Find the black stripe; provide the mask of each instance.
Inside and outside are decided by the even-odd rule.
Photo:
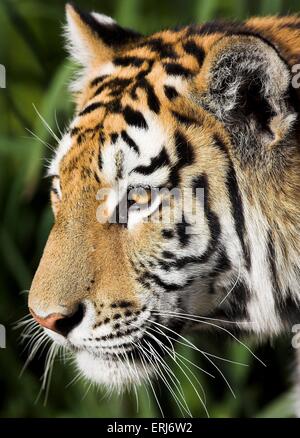
[[[98,95],[103,91],[107,89],[108,87],[110,90],[110,95],[116,95],[122,92],[132,81],[131,79],[125,78],[118,78],[118,77],[110,80],[100,85],[97,89],[94,94],[94,97]]]
[[[176,120],[183,124],[188,126],[196,124],[197,126],[200,122],[195,119],[184,114],[179,113],[176,111],[172,110],[172,113]]]
[[[100,184],[100,179],[96,172],[94,172],[94,177],[98,184],[99,182]]]
[[[205,52],[203,48],[197,45],[193,40],[190,40],[183,44],[183,47],[186,52],[187,53],[195,57],[196,58],[199,65],[200,66],[202,66],[205,56]]]
[[[190,77],[195,73],[189,69],[177,63],[165,63],[164,66],[165,71],[170,75],[182,76],[186,78]]]
[[[204,204],[203,206],[210,232],[210,240],[208,244],[207,248],[205,252],[201,257],[202,263],[208,260],[212,254],[216,251],[220,235],[221,235],[221,227],[219,219],[217,215],[211,210],[210,203],[209,184],[207,175],[205,173],[193,178],[192,187],[195,196],[197,196],[196,188],[200,188],[204,189]],[[197,200],[201,203],[202,199]]]
[[[123,67],[130,66],[139,67],[146,61],[148,61],[146,59],[137,57],[135,56],[120,56],[115,58],[114,57],[113,63],[118,66],[125,66]]]
[[[164,88],[164,92],[166,96],[169,100],[171,100],[175,99],[179,95],[177,91],[174,86],[169,86],[165,85]]]
[[[102,154],[101,147],[102,149],[102,144],[99,142],[98,160],[98,166],[100,171],[102,170],[103,166]]]
[[[98,22],[98,20],[88,13],[83,12],[73,5],[73,7],[79,15],[83,22],[85,22],[96,35],[108,46],[120,46],[128,44],[131,41],[137,41],[141,35],[129,29],[123,28],[116,24],[106,24]]]
[[[139,149],[137,145],[131,137],[129,136],[125,130],[122,130],[121,135],[122,138],[124,142],[138,154],[140,154],[140,153]]]
[[[269,230],[268,237],[268,259],[270,272],[271,274],[272,290],[276,307],[276,311],[280,317],[287,317],[284,314],[284,307],[283,295],[280,290],[279,283],[278,274],[276,264],[276,257],[275,248],[271,233]]]
[[[209,186],[207,176],[206,174],[201,174],[193,179],[192,187],[195,196],[197,194],[196,189],[199,188],[204,188],[204,209],[210,232],[210,238],[206,249],[202,255],[198,256],[188,256],[177,258],[173,254],[173,259],[168,262],[169,267],[180,269],[184,268],[187,264],[203,264],[209,261],[211,257],[217,250],[219,246],[219,240],[221,233],[221,227],[220,222],[216,214],[212,211],[210,207],[209,194]],[[202,202],[202,199],[199,201]]]
[[[118,138],[119,134],[114,132],[115,133],[111,133],[110,136],[110,140],[112,144],[115,144]]]
[[[249,270],[251,266],[251,260],[249,248],[245,241],[244,236],[246,231],[244,213],[244,209],[242,199],[237,180],[235,169],[231,159],[228,153],[226,146],[219,136],[215,135],[214,140],[215,144],[222,153],[226,155],[229,163],[229,167],[227,172],[226,181],[226,186],[228,190],[229,197],[231,205],[231,213],[233,217],[236,231],[241,244],[242,249],[246,264],[247,269]]]
[[[180,170],[184,167],[194,164],[195,160],[195,156],[193,146],[182,133],[178,130],[176,130],[174,136],[175,147],[176,149],[177,160],[176,164],[172,166],[169,177],[170,182],[172,187],[178,187],[180,183]]]
[[[108,76],[109,75],[101,75],[103,76],[99,76],[93,79],[90,84],[92,88],[93,87],[96,86],[103,82]]]
[[[152,158],[150,164],[147,166],[139,166],[132,170],[131,173],[134,172],[139,173],[145,175],[149,175],[158,169],[165,166],[168,166],[170,163],[169,157],[165,148],[164,146],[158,156]]]
[[[177,58],[178,56],[171,44],[165,42],[160,38],[151,38],[141,45],[148,47],[149,47],[150,50],[159,54],[161,59],[162,58]]]
[[[235,171],[233,165],[231,164],[227,172],[226,185],[229,193],[229,197],[231,205],[231,211],[234,221],[236,231],[240,241],[244,256],[246,264],[247,269],[250,270],[251,263],[249,249],[245,242],[244,238],[245,232],[245,223],[243,203],[239,188]]]
[[[120,101],[120,99],[114,99],[109,102],[102,105],[107,109],[107,112],[112,113],[116,113],[118,114],[122,112],[122,107]]]
[[[182,222],[176,224],[176,230],[180,244],[183,247],[185,247],[190,243],[191,235],[187,233],[187,232],[186,228],[190,225],[186,220],[184,215],[182,215]]]
[[[174,135],[175,139],[175,144],[176,152],[178,163],[179,168],[180,168],[194,164],[195,160],[195,157],[193,145],[189,142],[183,133],[178,130],[176,130]]]
[[[140,81],[138,85],[144,89],[147,95],[147,102],[150,109],[154,112],[158,114],[160,111],[160,102],[156,94],[152,85],[145,78]]]
[[[146,272],[140,277],[139,281],[143,282],[144,280],[148,280],[152,281],[160,287],[166,292],[168,292],[185,289],[187,287],[194,281],[194,277],[187,280],[182,284],[172,283],[167,283],[161,279],[158,275],[152,273]]]
[[[139,128],[148,129],[148,126],[141,112],[133,110],[130,106],[127,105],[124,109],[123,112],[124,117],[127,124],[130,125],[135,126]]]
[[[271,272],[272,281],[275,289],[277,293],[279,292],[278,273],[277,275],[276,261],[275,263],[276,257],[275,248],[271,232],[269,232],[268,235],[268,248],[269,260],[269,264]]]
[[[89,105],[85,108],[79,113],[79,116],[82,116],[92,112],[93,111],[101,107],[103,107],[103,104],[98,102],[96,102]]]
[[[166,250],[162,252],[162,256],[163,258],[172,259],[176,259],[176,258],[175,254],[169,251],[166,251]]]
[[[76,127],[75,126],[72,130],[71,128],[70,135],[71,137],[76,135],[80,132],[80,128]]]
[[[100,144],[103,144],[105,141],[106,137],[103,131],[101,131],[99,132],[99,136],[98,140]]]

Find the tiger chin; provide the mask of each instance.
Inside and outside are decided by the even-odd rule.
[[[67,4],[67,23],[65,31],[69,53],[80,68],[71,85],[75,103],[75,115],[59,144],[47,171],[51,182],[51,201],[55,220],[29,294],[29,309],[34,319],[56,343],[74,351],[79,369],[92,381],[116,388],[142,382],[160,374],[160,365],[165,355],[171,355],[178,341],[184,342],[183,335],[196,327],[217,330],[234,328],[262,339],[292,332],[292,326],[300,321],[299,217],[300,205],[299,93],[293,75],[300,39],[300,19],[296,17],[253,18],[241,23],[214,22],[167,30],[146,36],[120,26],[112,19],[96,12],[87,13]],[[180,193],[187,191],[184,207],[177,196],[166,202],[166,194],[176,190]]]

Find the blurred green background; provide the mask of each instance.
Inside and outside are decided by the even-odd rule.
[[[121,396],[111,395],[108,400],[101,389],[90,388],[86,382],[80,381],[68,385],[76,375],[71,366],[64,366],[58,358],[55,363],[47,403],[43,393],[37,402],[45,358],[45,352],[32,361],[21,377],[20,372],[26,359],[26,354],[19,342],[20,332],[13,330],[13,323],[26,314],[26,291],[36,268],[52,222],[48,199],[48,181],[44,178],[45,164],[51,153],[43,142],[56,145],[34,110],[34,104],[56,133],[64,129],[72,113],[72,104],[66,85],[73,72],[63,48],[62,27],[64,20],[64,2],[56,0],[49,2],[38,0],[0,0],[0,63],[6,67],[7,87],[0,90],[0,207],[1,211],[0,234],[0,322],[7,327],[7,348],[0,351],[0,417],[97,417],[160,416],[151,388],[139,388],[138,393],[139,404],[138,409],[134,392]],[[268,367],[264,367],[249,354],[248,350],[217,331],[215,335],[195,335],[190,339],[204,350],[231,360],[246,363],[246,367],[214,359],[236,392],[235,399],[221,377],[212,379],[191,366],[196,378],[191,379],[197,389],[197,378],[205,389],[207,406],[211,417],[288,417],[292,415],[291,391],[291,375],[293,355],[289,339],[278,340],[272,344],[257,346],[247,339],[247,342]],[[252,15],[295,13],[300,9],[299,0],[157,0],[93,0],[76,2],[84,9],[97,11],[113,16],[121,24],[149,34],[164,27],[221,18],[243,19]],[[169,364],[180,381],[193,417],[203,417],[205,413],[191,383],[171,360]],[[180,412],[170,393],[159,383],[154,386],[166,416],[180,416]],[[199,352],[183,347],[178,352],[205,368],[207,364]]]

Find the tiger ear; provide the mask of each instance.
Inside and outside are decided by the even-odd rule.
[[[109,62],[113,57],[116,51],[133,42],[140,38],[139,34],[131,30],[119,26],[112,18],[95,12],[87,13],[80,10],[69,2],[66,6],[66,13],[67,23],[65,27],[65,31],[67,42],[67,48],[73,59],[78,63],[86,68],[101,63]]]
[[[198,81],[200,104],[213,113],[221,120],[228,129],[238,147],[249,156],[258,152],[258,147],[262,145],[275,145],[285,138],[291,130],[296,118],[296,114],[291,105],[289,93],[291,80],[289,68],[274,48],[267,42],[256,36],[237,35],[222,38],[212,47],[205,60]]]

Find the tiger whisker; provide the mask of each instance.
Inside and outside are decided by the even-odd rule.
[[[39,141],[52,152],[56,151],[55,150],[55,148],[50,144],[44,140],[42,139],[36,134],[28,128],[25,128],[33,137]]]
[[[148,373],[147,368],[144,361],[143,357],[139,352],[139,357],[144,369],[146,378],[150,386],[157,404],[161,414],[164,419],[164,413],[162,409],[161,405],[158,399],[157,395],[150,378],[149,377]]]
[[[156,355],[156,360],[160,360],[159,361],[164,368],[165,371],[170,379],[177,390],[183,401],[186,406],[186,409],[181,405],[184,410],[189,414],[187,415],[191,415],[190,411],[186,402],[184,393],[182,389],[181,384],[179,380],[171,369],[163,358],[159,357],[159,356],[155,350],[154,349],[150,354]],[[158,338],[146,331],[145,333],[149,336],[150,336],[159,344],[161,343]],[[174,398],[178,398],[176,394],[172,394]],[[151,346],[147,343],[148,347],[152,350]],[[171,355],[172,360],[176,361]],[[171,387],[170,391],[173,392],[173,390]],[[167,354],[170,355],[169,351]],[[168,385],[170,384],[167,381]],[[176,399],[177,405],[178,403]],[[175,378],[175,383],[174,381]],[[179,408],[181,411],[180,407]]]
[[[53,130],[49,124],[37,109],[34,103],[32,103],[34,109],[40,119],[49,132],[57,142],[60,142],[60,140]]]
[[[191,414],[188,408],[186,409],[183,405],[173,389],[167,379],[164,373],[166,373],[167,374],[177,390],[178,390],[177,386],[174,383],[174,382],[167,369],[167,364],[158,357],[157,353],[153,350],[149,352],[149,350],[148,350],[144,347],[145,354],[148,358],[150,361],[152,356],[155,361],[156,365],[156,366],[160,372],[160,377],[163,381],[165,385],[170,392],[174,399],[182,415],[183,415],[183,410],[190,416],[192,415]],[[162,370],[160,366],[160,365],[157,363],[160,362],[163,368]],[[146,352],[147,350],[150,354],[150,357]],[[185,399],[183,395],[183,399],[185,403]]]
[[[185,319],[191,321],[200,322],[207,325],[218,328],[218,329],[223,331],[228,334],[237,342],[250,352],[250,354],[264,366],[266,367],[266,364],[251,350],[249,346],[248,346],[240,340],[232,333],[224,327],[223,327],[211,322],[198,320],[193,318],[181,316],[182,315],[178,315],[177,318],[181,319]],[[160,313],[160,315],[164,316],[169,314]]]
[[[215,318],[187,313],[182,312],[162,311],[162,312],[167,314],[171,316],[178,315],[187,316],[200,319],[203,320],[208,320],[226,323],[227,324],[235,324],[239,325],[244,324],[256,324],[256,322],[246,321],[232,321]],[[160,311],[152,310],[152,312],[153,314],[160,313]]]
[[[82,371],[78,371],[75,375],[71,380],[71,381],[67,383],[65,387],[66,389],[77,383],[83,376],[82,373]]]
[[[240,259],[238,259],[239,263],[238,274],[236,280],[234,284],[229,291],[218,304],[218,306],[222,306],[220,305],[225,301],[235,288],[239,281],[241,273],[241,263]]]
[[[191,342],[188,339],[181,335],[177,333],[173,330],[168,327],[156,322],[156,321],[151,320],[147,320],[150,322],[160,326],[165,329],[171,332],[185,341],[185,343],[180,342],[176,339],[173,340],[180,343],[181,343],[186,346],[190,346],[190,348],[192,348],[200,352],[217,370],[224,380],[235,399],[236,398],[235,394],[230,384],[227,379],[223,373],[219,368],[209,357],[210,356],[214,356],[209,353],[207,353],[202,350],[198,348]]]
[[[33,339],[29,345],[29,346],[33,344],[33,348],[31,349],[29,354],[20,372],[19,377],[21,377],[31,361],[32,361],[40,347],[46,338],[45,334],[41,333],[40,332],[40,336],[36,336],[37,339]]]
[[[157,333],[159,333],[168,338],[169,342],[171,342],[171,339],[175,339],[174,338],[170,338],[170,336],[167,336],[160,328],[156,327],[148,327],[148,330],[151,330]],[[202,368],[198,366],[191,361],[185,358],[187,361],[195,367],[199,369],[202,372],[213,378],[215,378],[215,376]],[[174,350],[174,346],[173,345],[173,350],[176,356],[181,356],[179,353]]]
[[[55,108],[54,115],[56,126],[58,130],[61,137],[63,137],[63,133],[59,125],[57,117],[57,111]]]
[[[46,360],[46,364],[44,373],[42,377],[42,382],[41,391],[45,390],[44,405],[45,406],[47,402],[51,380],[53,368],[55,357],[59,348],[60,347],[55,344],[53,342],[48,351]]]
[[[182,359],[178,356],[180,356],[176,351],[176,358],[172,357],[170,354],[171,351],[170,348],[165,345],[159,340],[154,336],[154,337],[159,344],[167,353],[176,364],[176,365],[180,367],[176,359],[177,359],[188,369],[199,385],[202,391],[204,397],[205,403],[206,405],[206,396],[203,387],[193,372],[188,368],[186,364],[184,364]],[[189,361],[191,364],[195,366],[201,370],[201,368],[196,366],[193,362]]]
[[[176,364],[182,372],[192,386],[203,407],[207,415],[209,416],[204,402],[203,401],[201,397],[193,383],[189,377],[177,361],[177,360],[172,359]],[[202,386],[193,373],[194,377],[199,384],[204,394],[204,398],[205,396],[205,394]],[[162,347],[162,349],[163,347],[168,354],[168,348],[164,348],[163,344]]]

